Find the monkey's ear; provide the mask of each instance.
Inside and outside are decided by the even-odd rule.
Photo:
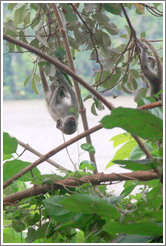
[[[58,121],[57,119],[56,126],[57,128],[61,130],[62,128],[62,120],[60,118]]]

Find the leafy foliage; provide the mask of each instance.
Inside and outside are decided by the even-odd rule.
[[[132,134],[139,136],[143,138],[155,139],[159,139],[162,138],[163,134],[163,124],[162,120],[157,117],[149,112],[135,109],[118,107],[120,108],[113,109],[111,115],[109,116],[105,116],[101,121],[104,127],[107,128],[120,127]],[[131,118],[132,120],[132,125],[131,122]]]
[[[14,195],[17,191],[23,193],[29,187],[29,183],[35,186],[51,186],[47,193],[29,197],[4,205],[4,243],[99,243],[162,243],[162,225],[163,217],[161,183],[159,179],[147,181],[135,180],[124,181],[123,190],[118,196],[107,188],[113,183],[103,183],[97,188],[90,183],[79,183],[79,177],[91,175],[95,168],[92,162],[85,160],[77,164],[78,170],[74,172],[69,171],[64,173],[42,175],[37,167],[24,175],[4,189],[4,196]],[[77,69],[86,79],[92,74],[91,67],[93,67],[94,87],[101,91],[110,90],[115,97],[122,93],[132,94],[137,93],[135,99],[139,106],[155,101],[145,96],[146,88],[136,91],[140,83],[140,78],[145,81],[142,72],[138,66],[138,58],[131,55],[125,44],[129,41],[130,29],[124,23],[120,3],[58,3],[62,20],[69,37],[69,41]],[[104,127],[108,129],[120,127],[127,132],[114,136],[111,140],[117,152],[110,162],[105,164],[106,169],[116,164],[130,171],[148,171],[157,167],[162,172],[162,140],[163,136],[162,109],[157,108],[146,111],[120,107],[113,110],[111,114],[104,117],[101,121]],[[5,5],[5,16],[8,10],[10,14],[4,23],[4,34],[15,36],[20,40],[37,48],[66,64],[68,63],[63,41],[50,3],[23,3],[9,3]],[[43,60],[39,60],[31,54],[31,64],[28,66],[26,54],[16,57],[16,53],[26,52],[21,48],[8,42],[4,48],[15,56],[5,56],[4,63],[5,70],[4,75],[4,85],[5,95],[11,99],[13,94],[19,99],[28,97],[33,90],[35,97],[40,94],[39,78],[37,69],[38,65],[42,66],[50,81],[54,80],[56,70],[54,66]],[[10,179],[18,172],[27,167],[30,163],[21,159],[21,154],[17,153],[18,141],[5,132],[3,136],[4,181]],[[140,4],[130,3],[123,3],[128,10],[131,19],[142,21],[142,15],[146,9]],[[95,115],[104,108],[101,102],[96,98],[86,92],[86,100],[92,98],[91,112]],[[153,161],[146,158],[145,154],[139,147],[136,141],[132,138],[133,134],[140,136],[144,144],[154,157]],[[57,190],[53,186],[65,178],[78,180],[79,187],[60,186]],[[159,19],[147,14],[150,25],[148,36],[154,26],[150,23],[162,23]],[[80,148],[91,153],[95,153],[95,148],[90,144],[82,144]],[[140,24],[136,28],[139,36],[147,37]],[[158,40],[162,36],[162,30],[158,27],[156,36]],[[149,6],[162,7],[161,5],[150,3]],[[19,70],[21,74],[19,80],[16,75]],[[161,141],[160,146],[155,145],[157,140]],[[16,59],[17,63],[13,62],[12,57]]]
[[[111,90],[111,95],[117,96],[123,93],[137,93],[138,86],[142,85],[140,78],[145,81],[141,71],[138,67],[138,57],[134,58],[129,55],[127,50],[120,56],[121,52],[123,52],[129,38],[128,27],[124,25],[123,20],[121,7],[119,3],[80,3],[75,5],[63,3],[59,3],[63,23],[68,33],[70,46],[72,47],[72,53],[75,58],[75,64],[79,73],[79,71],[87,81],[94,70],[90,68],[95,67],[95,73],[94,78],[96,87],[103,91]],[[47,54],[51,54],[53,58],[57,58],[66,63],[66,54],[62,40],[59,32],[55,31],[57,27],[57,23],[54,19],[54,14],[49,4],[25,3],[12,3],[8,4],[4,4],[4,15],[6,18],[6,22],[4,22],[4,33],[8,35],[19,37],[20,40],[33,46],[38,49],[43,48]],[[37,62],[34,57],[24,52],[20,47],[10,43],[5,48],[4,65],[4,90],[5,88],[4,98],[13,98],[17,99],[24,98],[36,98],[35,94],[43,96],[41,88],[38,84],[37,73]],[[144,7],[139,4],[135,4],[125,3],[125,7],[130,10],[130,17],[134,19],[134,24],[139,36],[144,37],[147,35],[148,39],[162,39],[162,18],[155,18],[147,12],[145,16],[142,16]],[[47,64],[43,67],[51,80],[55,71],[52,69],[50,64]],[[145,20],[148,30],[146,34],[139,23],[141,23]],[[12,62],[11,57],[8,53],[14,53],[14,59],[18,62]],[[22,81],[25,81],[26,88],[23,86]],[[49,16],[48,20],[42,16]],[[8,63],[10,67],[10,74],[8,70]],[[111,69],[115,70],[110,75]],[[82,90],[83,94],[88,92]],[[15,53],[24,53],[19,55]],[[150,36],[153,32],[153,37]],[[153,26],[151,23],[155,23]]]

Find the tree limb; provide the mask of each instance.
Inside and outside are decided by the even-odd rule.
[[[137,171],[139,172],[124,173],[126,174],[120,173],[118,174],[114,173],[108,174],[100,173],[86,176],[79,178],[69,178],[62,180],[56,181],[55,180],[53,184],[46,186],[36,185],[29,189],[12,194],[6,197],[5,197],[3,201],[4,205],[9,205],[13,202],[17,202],[25,198],[38,195],[47,193],[50,190],[54,190],[63,189],[66,187],[76,187],[80,186],[85,183],[89,183],[92,185],[102,185],[105,181],[106,185],[109,181],[110,185],[113,181],[133,180],[146,181],[158,178],[158,174],[153,171]]]

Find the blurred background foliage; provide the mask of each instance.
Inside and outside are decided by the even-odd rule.
[[[40,79],[36,77],[36,86],[38,91],[38,95],[34,94],[34,89],[32,83],[24,83],[27,77],[34,73],[35,61],[36,57],[32,54],[26,51],[22,51],[21,49],[14,49],[12,45],[6,46],[4,41],[3,48],[3,76],[4,100],[27,99],[38,99],[43,98],[42,85],[41,87]],[[113,14],[105,10],[102,4],[87,3],[87,4],[79,3],[76,7],[78,11],[87,24],[96,25],[95,30],[98,31],[99,39],[103,34],[105,35],[102,41],[97,40],[110,48],[116,52],[122,51],[124,46],[128,42],[129,38],[128,29],[126,20],[122,14]],[[19,38],[26,42],[32,42],[35,37],[35,32],[40,25],[40,12],[48,14],[47,4],[43,4],[21,3],[17,4],[13,3],[3,3],[3,10],[4,32],[9,35],[12,35],[16,38],[22,34],[25,38]],[[69,15],[73,9],[67,4],[59,4],[64,11],[63,11],[66,21],[70,23],[68,27],[68,34],[73,38],[70,43],[74,57],[74,62],[77,74],[81,76],[87,82],[94,85],[97,80],[95,77],[96,73],[100,68],[99,63],[96,62],[96,58],[94,54],[94,47],[89,43],[81,41],[79,35],[77,37],[74,27],[75,23],[85,29],[81,20],[75,14]],[[131,22],[137,33],[137,36],[145,36],[149,39],[157,40],[161,40],[163,36],[163,19],[159,17],[156,17],[150,13],[145,9],[141,12],[134,4],[126,3],[126,9],[129,15]],[[107,90],[106,95],[118,96],[118,95],[127,93],[123,88],[117,86],[117,81],[114,82],[116,86],[108,88],[108,84],[95,88],[102,92],[102,91]],[[109,19],[109,24],[115,25],[115,33],[111,33],[110,27],[106,29],[106,25],[99,22],[108,20],[98,20],[98,13],[107,16]],[[102,54],[101,43],[96,45],[96,47],[99,52],[99,58],[102,65],[107,62]],[[161,42],[156,42],[155,46],[160,54],[162,55],[160,47],[161,47]],[[82,94],[84,97],[88,95],[86,89],[82,88]],[[135,84],[133,89],[134,95],[137,88],[136,82]],[[34,21],[34,20],[38,14],[39,17],[36,23]],[[22,18],[20,12],[24,10],[24,15]],[[136,81],[142,83],[137,75]],[[137,64],[134,64],[134,69],[137,70]],[[9,30],[9,25],[14,28]],[[35,23],[35,24],[32,28],[31,23]],[[110,74],[110,67],[108,71]],[[162,4],[159,8],[162,8]],[[73,46],[71,44],[73,40]]]

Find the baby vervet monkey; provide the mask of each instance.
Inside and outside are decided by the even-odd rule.
[[[48,86],[44,73],[40,67],[39,68],[40,74],[43,87],[45,95],[45,98],[49,112],[52,117],[56,122],[56,127],[66,134],[73,134],[77,129],[77,124],[79,113],[79,108],[77,98],[75,92],[66,80],[63,75],[60,71],[56,72],[56,80],[52,82]]]
[[[144,38],[139,39],[141,40],[137,39],[137,42],[140,48],[140,56],[144,74],[147,79],[148,79],[150,86],[150,94],[151,96],[157,93],[162,89],[163,77],[163,69],[160,58],[157,52],[154,47],[149,41]],[[155,57],[152,57],[148,56],[147,51],[148,51],[148,47],[149,47],[151,50],[154,56]],[[147,47],[145,44],[145,43],[149,46]],[[156,65],[156,69],[155,71],[155,67]]]

